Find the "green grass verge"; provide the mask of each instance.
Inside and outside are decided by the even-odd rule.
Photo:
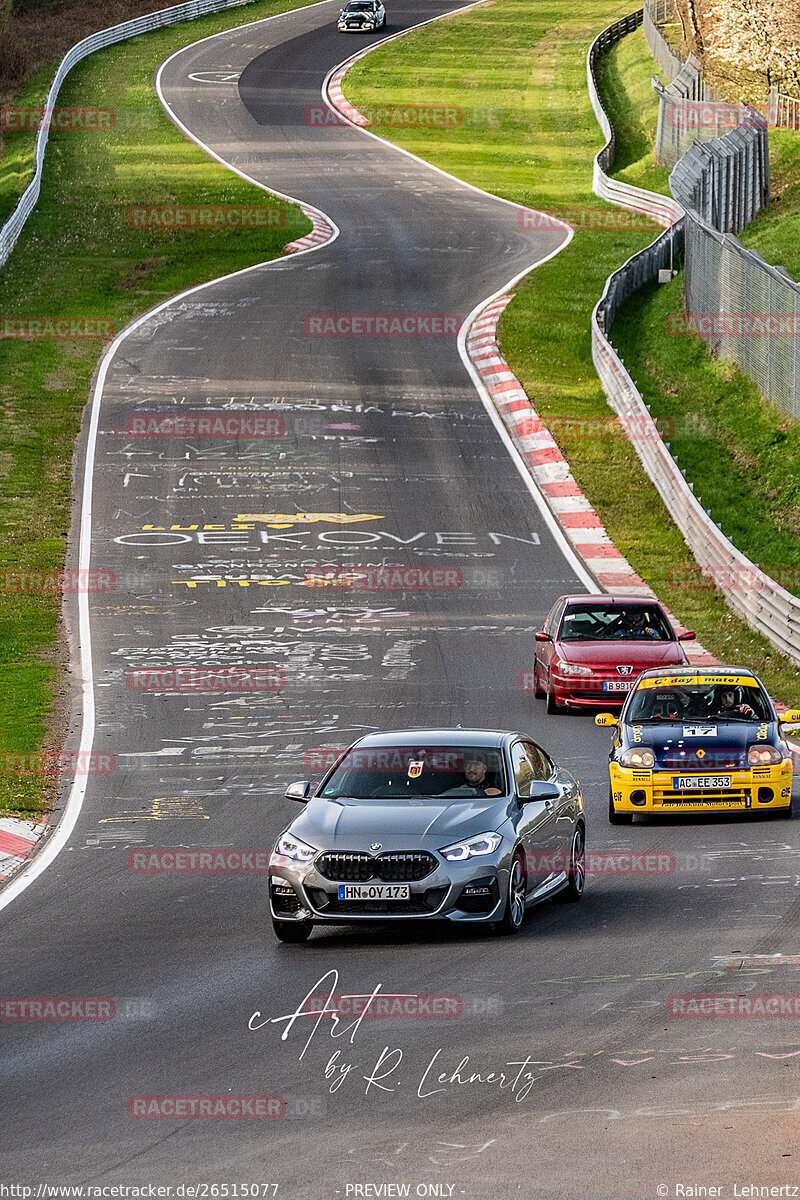
[[[462,106],[463,124],[457,130],[419,129],[386,132],[387,137],[459,177],[516,202],[562,211],[582,206],[613,212],[591,194],[591,161],[602,140],[585,91],[585,54],[593,37],[630,6],[589,0],[578,11],[566,0],[499,0],[489,7],[427,27],[367,56],[345,76],[345,95],[359,108],[388,102],[436,102]],[[701,640],[723,660],[745,662],[761,675],[772,694],[792,704],[800,703],[797,673],[779,653],[730,612],[719,592],[673,587],[676,572],[694,567],[694,559],[624,437],[581,437],[569,421],[608,423],[609,410],[591,361],[589,317],[609,273],[652,237],[652,233],[604,227],[590,231],[579,224],[574,240],[564,251],[516,286],[516,299],[504,312],[500,328],[502,350],[539,412],[551,425],[574,474],[622,552],[684,624],[696,629]],[[628,91],[634,71],[632,65],[641,48],[618,50],[616,68],[605,74],[603,98],[613,123],[622,108],[621,170],[641,170],[636,182],[653,177]]]
[[[118,330],[135,316],[183,288],[280,255],[284,244],[310,231],[310,224],[297,207],[270,197],[219,166],[181,136],[163,113],[150,81],[155,68],[172,50],[220,30],[298,6],[286,0],[263,0],[250,6],[142,36],[98,53],[76,67],[65,82],[59,103],[115,107],[119,116],[113,133],[52,134],[48,148],[41,199],[0,276],[0,316],[106,316]],[[0,339],[0,570],[56,572],[62,568],[70,516],[70,476],[74,442],[102,343],[98,341],[25,341]],[[60,730],[53,725],[53,707],[63,686],[59,597],[13,593],[0,587],[0,657],[4,666],[0,719],[0,754],[35,752],[50,741],[57,749]],[[130,205],[210,204],[279,206],[285,213],[285,224],[278,229],[193,231],[131,229],[125,216]],[[0,771],[0,815],[34,815],[46,809],[53,785],[39,774],[17,777]],[[21,143],[2,165],[25,164],[25,150]]]
[[[794,130],[774,129],[769,132],[771,204],[756,216],[739,238],[744,245],[757,251],[771,264],[783,266],[795,280],[800,281],[800,134]]]
[[[668,169],[655,163],[655,132],[658,114],[658,100],[651,83],[653,74],[658,74],[658,67],[651,56],[641,28],[625,37],[599,60],[596,77],[601,96],[613,98],[613,126],[615,134],[615,157],[611,173],[614,178],[630,185],[668,194]]]
[[[33,176],[35,138],[26,132],[7,132],[3,135],[0,162],[0,226],[6,221]],[[22,107],[43,107],[57,64],[50,64],[36,72],[24,89],[15,99],[15,105]]]
[[[800,589],[800,426],[761,397],[755,384],[729,360],[711,357],[700,337],[669,337],[665,332],[670,314],[682,311],[681,276],[665,286],[650,285],[620,309],[612,330],[613,341],[654,414],[672,422],[671,448],[703,503],[737,547],[767,570],[784,572],[777,577],[795,595]]]

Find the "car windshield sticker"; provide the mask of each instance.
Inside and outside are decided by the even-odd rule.
[[[424,765],[424,760],[412,760],[409,761],[408,770],[408,778],[418,778],[422,773]]]
[[[683,733],[684,737],[717,737],[717,727],[714,725],[697,725],[695,726],[683,726]]]
[[[686,687],[696,685],[726,685],[735,686],[758,687],[758,683],[753,676],[745,675],[683,675],[650,677],[640,678],[637,685],[637,690],[652,688]]]

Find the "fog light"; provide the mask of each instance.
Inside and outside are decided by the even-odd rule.
[[[494,877],[485,877],[475,880],[470,884],[466,885],[462,891],[462,895],[475,896],[483,896],[491,894],[495,881]]]
[[[633,804],[639,806],[646,805],[646,793],[642,790],[636,790],[631,793],[629,800]]]
[[[759,787],[757,797],[759,803],[768,803],[774,799],[774,792],[772,788],[766,787]]]

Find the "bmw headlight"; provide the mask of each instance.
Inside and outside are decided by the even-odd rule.
[[[653,750],[648,747],[634,747],[626,750],[619,756],[618,761],[623,767],[651,769],[655,763],[655,758]]]
[[[316,854],[316,850],[299,839],[287,833],[279,838],[276,845],[276,853],[303,864],[310,862]]]
[[[485,833],[475,837],[456,843],[439,851],[447,861],[456,862],[465,861],[473,857],[485,856],[496,851],[502,840],[501,834],[493,833]]]

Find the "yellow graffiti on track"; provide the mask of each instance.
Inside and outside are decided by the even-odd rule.
[[[292,514],[272,513],[261,513],[239,514],[236,518],[236,522],[246,522],[255,521],[264,523],[273,528],[290,528],[296,525],[304,525],[321,522],[340,524],[349,524],[360,521],[382,519],[380,515],[364,513],[349,514],[325,512],[300,512]]]

